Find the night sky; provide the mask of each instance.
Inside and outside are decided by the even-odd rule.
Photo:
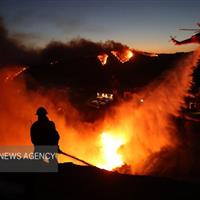
[[[74,38],[81,37],[95,41],[99,41],[114,40],[126,44],[131,47],[140,50],[154,52],[162,52],[162,53],[193,50],[197,45],[174,46],[170,41],[170,35],[177,36],[177,40],[185,39],[195,33],[192,32],[184,32],[179,30],[179,28],[198,28],[195,23],[200,22],[200,0],[114,0],[55,0],[0,0],[0,15],[4,20],[6,26],[12,36],[20,40],[25,44],[34,47],[42,47],[50,41],[55,40],[66,42]]]

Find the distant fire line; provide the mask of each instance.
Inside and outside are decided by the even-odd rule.
[[[16,72],[16,73],[8,75],[5,79],[5,81],[11,81],[12,80],[21,74],[29,68],[27,67],[23,67],[23,68]]]
[[[112,54],[122,63],[128,62],[134,55],[132,51],[129,49],[124,49],[120,51],[111,51],[111,55]],[[97,56],[97,57],[99,61],[100,61],[103,66],[107,64],[107,60],[109,56],[106,54],[104,53]]]

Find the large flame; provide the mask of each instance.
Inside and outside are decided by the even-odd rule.
[[[125,141],[125,139],[121,137],[123,136],[116,136],[115,134],[107,132],[103,132],[101,135],[101,140],[102,150],[104,161],[104,162],[96,165],[100,167],[109,170],[111,170],[115,168],[123,165],[124,163],[122,156],[123,155],[119,153],[120,146],[121,148]]]
[[[133,52],[129,49],[127,48],[125,48],[119,51],[116,51],[114,50],[110,52],[122,63],[124,63],[128,61],[134,56]],[[108,55],[104,53],[105,54],[101,54],[97,56],[98,60],[100,61],[102,65],[106,65],[107,63]]]
[[[111,51],[112,54],[116,57],[117,57],[118,60],[122,63],[124,63],[128,61],[132,58],[134,54],[133,53],[130,49],[126,48],[127,49],[124,49],[120,51]]]

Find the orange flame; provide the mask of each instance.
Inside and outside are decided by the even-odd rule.
[[[106,54],[100,54],[102,55],[98,55],[97,57],[103,66],[104,65],[108,62],[107,61],[108,55]]]
[[[111,51],[112,54],[116,57],[117,57],[117,58],[120,62],[124,63],[128,61],[132,58],[134,54],[133,53],[130,49],[124,49],[121,51]]]
[[[79,113],[67,100],[66,96],[62,96],[58,90],[42,92],[28,91],[25,86],[25,84],[22,80],[14,79],[5,84],[5,74],[1,69],[0,78],[1,95],[0,102],[0,116],[1,120],[0,125],[1,140],[0,144],[9,145],[16,144],[24,145],[31,144],[29,132],[31,123],[35,120],[35,110],[42,105],[48,108],[49,118],[55,122],[57,130],[60,134],[60,146],[62,150],[79,158],[100,167],[111,170],[126,163],[131,167],[132,173],[145,174],[149,173],[146,163],[151,156],[163,149],[175,147],[178,143],[178,137],[176,137],[176,128],[170,119],[170,116],[177,116],[181,107],[184,103],[183,100],[188,93],[188,89],[191,85],[193,67],[197,64],[200,53],[200,49],[189,57],[181,61],[181,64],[176,66],[165,74],[162,78],[155,81],[139,93],[131,95],[131,99],[120,103],[103,117],[104,118],[93,123],[88,123],[81,121]],[[8,74],[14,74],[12,70],[6,69]],[[148,161],[148,166],[155,164]]]
[[[121,154],[118,153],[119,149],[124,143],[124,138],[123,138],[120,136],[118,136],[118,137],[111,133],[103,132],[101,135],[101,140],[102,150],[104,161],[103,163],[99,164],[96,165],[100,167],[101,168],[105,168],[103,169],[111,170],[117,167],[123,166],[124,162]]]

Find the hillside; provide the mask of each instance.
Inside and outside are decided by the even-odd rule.
[[[177,181],[171,179],[154,177],[142,176],[124,175],[99,169],[97,168],[75,165],[71,163],[67,163],[60,165],[59,173],[42,173],[28,174],[24,173],[20,174],[1,174],[1,197],[9,199],[46,199],[50,198],[63,199],[133,199],[188,199],[194,198],[198,199],[199,195],[199,185],[185,182]]]

